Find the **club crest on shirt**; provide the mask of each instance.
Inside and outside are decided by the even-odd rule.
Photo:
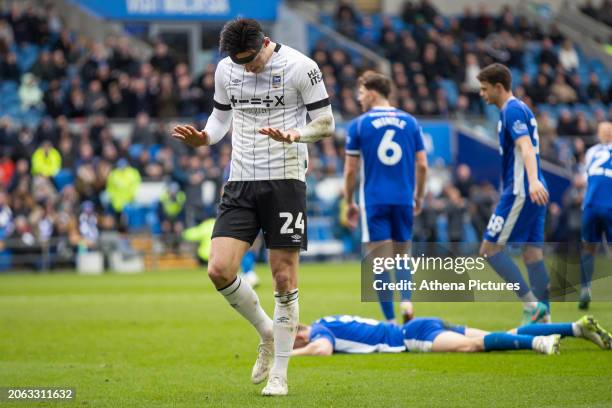
[[[282,74],[280,73],[272,73],[272,88],[280,88],[282,85]]]
[[[528,130],[527,124],[519,120],[518,120],[513,123],[513,131],[518,134],[527,132]]]

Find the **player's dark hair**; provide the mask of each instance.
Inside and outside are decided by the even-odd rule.
[[[482,69],[477,76],[477,79],[481,82],[486,82],[494,85],[498,83],[502,85],[505,90],[508,91],[511,89],[512,80],[512,76],[511,72],[508,67],[502,64],[498,63],[494,63]]]
[[[365,87],[366,89],[375,91],[385,98],[388,98],[391,92],[392,84],[390,78],[382,74],[372,71],[366,71],[358,78],[358,84]]]
[[[262,27],[256,20],[247,18],[239,18],[234,20],[227,22],[222,29],[220,35],[220,43],[219,48],[221,52],[231,56],[243,52],[251,50],[259,51],[264,36]]]

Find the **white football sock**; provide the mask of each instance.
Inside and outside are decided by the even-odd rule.
[[[274,363],[269,376],[277,375],[286,378],[289,359],[295,340],[299,319],[298,288],[287,293],[275,293],[275,306],[273,328],[274,336],[275,354]]]
[[[254,326],[260,336],[262,341],[266,341],[271,339],[273,335],[273,325],[272,321],[262,308],[259,302],[258,296],[249,284],[242,281],[241,277],[237,276],[233,283],[219,291],[229,303],[235,309]]]

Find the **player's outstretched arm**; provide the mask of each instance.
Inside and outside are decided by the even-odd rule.
[[[292,350],[291,356],[296,356],[305,355],[316,356],[328,356],[333,354],[333,346],[330,341],[324,338],[320,338],[316,340],[301,348],[296,349]]]
[[[207,122],[204,130],[200,131],[189,125],[180,126],[182,125],[176,126],[173,130],[172,136],[190,146],[196,148],[201,146],[214,144],[221,140],[228,132],[230,128],[232,119],[231,110],[223,110],[215,108],[214,109]]]
[[[516,139],[516,143],[519,147],[528,176],[529,192],[531,200],[538,205],[546,205],[549,199],[549,195],[548,192],[544,186],[540,181],[538,177],[538,173],[536,153],[529,136],[523,136]]]
[[[309,112],[311,122],[304,126],[296,129],[284,130],[273,128],[263,128],[259,130],[260,134],[266,135],[277,141],[289,143],[299,142],[306,143],[312,143],[330,135],[334,132],[335,124],[331,107],[329,106]]]
[[[188,145],[195,148],[209,144],[209,139],[208,134],[204,131],[199,131],[192,126],[188,125],[179,125],[174,127],[172,135],[175,139],[179,140]]]

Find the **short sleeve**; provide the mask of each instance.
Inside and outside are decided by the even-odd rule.
[[[505,120],[505,125],[513,140],[516,140],[524,136],[529,136],[528,120],[527,116],[523,110],[516,108],[511,108],[506,111]]]
[[[415,138],[415,150],[413,151],[418,152],[424,150],[423,134],[423,130],[421,126],[417,123],[416,125]]]
[[[358,131],[358,119],[355,119],[350,123],[348,127],[346,144],[345,151],[347,155],[358,156],[360,155],[360,143]]]
[[[328,340],[332,345],[335,349],[335,337],[331,331],[323,325],[319,323],[314,323],[311,327],[310,342],[323,338]]]
[[[227,64],[220,62],[217,66],[215,73],[215,80],[214,107],[219,110],[226,111],[231,110],[231,106],[230,102],[225,85],[225,75]]]
[[[322,74],[316,62],[310,59],[306,59],[308,60],[296,62],[299,64],[297,71],[296,85],[304,103],[308,111],[319,109],[330,105],[329,97],[323,81]]]

